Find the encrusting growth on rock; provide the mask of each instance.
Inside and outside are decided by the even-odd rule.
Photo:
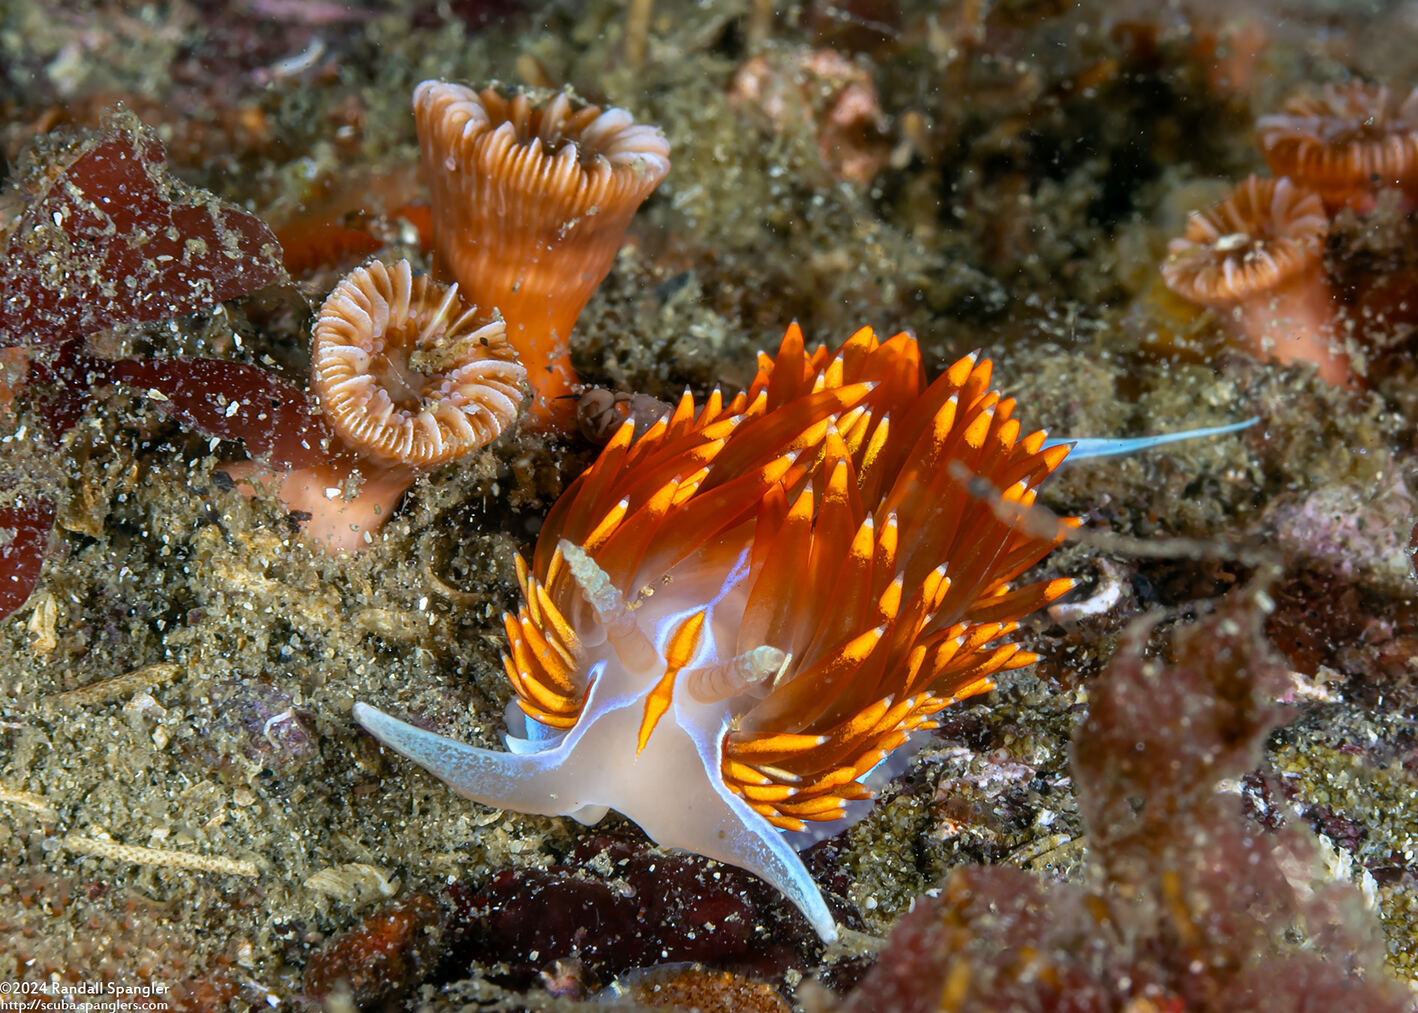
[[[1167,661],[1151,656],[1153,620],[1139,620],[1104,673],[1089,682],[1089,715],[1074,731],[1071,769],[1085,828],[1090,873],[1082,885],[1004,865],[956,867],[937,893],[919,900],[894,928],[877,964],[835,1013],[937,1013],[990,1013],[1002,1010],[1099,1010],[1293,1013],[1298,1010],[1410,1011],[1411,993],[1384,973],[1383,935],[1357,889],[1325,866],[1323,845],[1298,822],[1269,828],[1250,818],[1230,782],[1265,779],[1262,747],[1283,714],[1274,704],[1289,675],[1264,644],[1265,598],[1251,590],[1222,603],[1216,615],[1177,632]]]

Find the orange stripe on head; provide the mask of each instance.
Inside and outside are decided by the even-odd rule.
[[[707,616],[707,610],[701,610],[694,613],[677,626],[671,633],[665,651],[667,665],[666,670],[646,699],[645,708],[638,736],[637,754],[644,750],[652,732],[670,705],[677,676],[699,650],[704,626]]]

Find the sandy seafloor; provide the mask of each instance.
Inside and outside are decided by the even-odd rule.
[[[1245,3],[857,2],[789,4],[764,26],[745,3],[655,3],[640,67],[626,59],[627,16],[618,3],[455,2],[428,9],[274,1],[61,5],[11,0],[0,11],[0,171],[17,183],[36,132],[95,127],[102,108],[121,100],[160,133],[175,174],[282,225],[306,213],[384,212],[421,196],[409,93],[422,78],[567,86],[662,126],[673,148],[673,172],[634,220],[626,248],[579,322],[573,348],[585,380],[663,397],[743,384],[792,318],[815,340],[837,343],[862,324],[917,333],[933,373],[957,355],[983,347],[1024,422],[1063,435],[1136,435],[1261,417],[1248,432],[1065,469],[1047,488],[1046,505],[1126,540],[1064,546],[1035,576],[1116,574],[1122,593],[1110,612],[1064,626],[1036,616],[1021,634],[1043,661],[959,709],[870,817],[840,840],[833,869],[862,931],[844,951],[800,946],[780,987],[857,962],[913,900],[962,862],[1009,863],[1068,878],[1086,847],[1069,783],[1067,740],[1128,621],[1157,610],[1164,635],[1252,576],[1257,552],[1280,563],[1269,635],[1296,674],[1283,727],[1265,757],[1289,815],[1329,838],[1336,871],[1368,893],[1396,975],[1418,979],[1418,749],[1414,737],[1418,624],[1409,554],[1418,383],[1408,323],[1365,320],[1355,360],[1373,364],[1364,391],[1330,390],[1304,369],[1265,364],[1218,339],[1216,323],[1162,293],[1155,267],[1188,211],[1262,165],[1251,125],[1296,90],[1355,75],[1408,89],[1418,80],[1418,4],[1370,0]],[[213,476],[240,448],[210,447],[129,394],[103,396],[55,455],[11,439],[5,467],[39,474],[62,507],[36,594],[0,631],[0,980],[200,981],[238,1008],[295,1003],[311,956],[382,907],[424,892],[446,906],[450,882],[475,889],[499,871],[553,866],[593,830],[468,804],[358,731],[348,712],[356,699],[425,719],[463,740],[496,745],[509,689],[500,671],[501,612],[515,605],[512,554],[529,551],[542,516],[594,452],[587,444],[514,436],[417,484],[370,552],[333,560],[300,539],[274,500],[245,501]],[[331,266],[210,314],[114,335],[121,348],[263,360],[300,379],[311,313],[341,272]],[[1382,205],[1373,216],[1341,218],[1328,253],[1332,276],[1418,271],[1413,224]],[[523,998],[495,966],[467,966],[412,994],[433,1009],[563,1005],[536,986]],[[93,838],[255,863],[255,877],[199,873],[82,854],[64,841]],[[54,695],[165,661],[175,665],[111,701],[55,704]],[[392,223],[383,257],[428,258]],[[1149,544],[1192,539],[1182,558],[1156,558]],[[0,204],[8,227],[24,202],[11,186]],[[613,819],[603,830],[635,842],[638,831]]]

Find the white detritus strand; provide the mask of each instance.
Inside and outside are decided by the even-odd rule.
[[[1050,620],[1063,625],[1076,624],[1087,618],[1104,615],[1116,608],[1122,602],[1126,589],[1125,579],[1117,564],[1105,558],[1094,560],[1098,573],[1098,582],[1093,594],[1089,597],[1080,601],[1054,604],[1047,609]]]

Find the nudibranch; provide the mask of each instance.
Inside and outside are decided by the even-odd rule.
[[[361,549],[419,475],[490,444],[518,417],[526,373],[509,343],[500,317],[484,322],[477,308],[464,302],[456,285],[444,286],[425,276],[414,276],[408,260],[390,266],[374,261],[354,270],[338,283],[322,304],[313,329],[311,352],[311,388],[333,437],[330,455],[317,464],[262,477],[275,479],[282,502],[309,515],[304,533],[330,549],[351,551]],[[226,468],[237,479],[256,473],[255,465]],[[346,488],[355,469],[361,473],[358,488]]]
[[[1280,362],[1314,362],[1323,380],[1339,386],[1351,382],[1349,362],[1338,339],[1335,302],[1322,258],[1330,221],[1319,197],[1296,186],[1290,179],[1250,177],[1238,184],[1228,199],[1205,211],[1191,213],[1184,235],[1171,241],[1161,271],[1167,287],[1189,301],[1214,309],[1228,331],[1262,357],[1274,356]]]
[[[1289,177],[1305,189],[1318,193],[1331,211],[1347,206],[1363,211],[1372,208],[1377,189],[1386,187],[1401,190],[1409,209],[1418,198],[1418,88],[1405,93],[1384,86],[1355,82],[1326,86],[1319,95],[1289,98],[1281,113],[1262,116],[1257,121],[1258,141],[1272,173]]]
[[[499,309],[507,324],[509,339],[526,367],[534,397],[528,413],[533,423],[569,429],[574,423],[568,394],[577,380],[570,364],[568,337],[585,304],[608,273],[632,215],[670,171],[669,145],[658,128],[636,123],[626,110],[581,104],[563,92],[540,106],[520,91],[507,97],[495,89],[474,90],[461,85],[431,80],[416,86],[413,102],[423,168],[429,182],[436,264],[457,281],[465,297],[481,306]]]
[[[360,702],[353,715],[376,738],[441,777],[459,793],[489,806],[596,822],[611,807],[633,820],[654,840],[748,869],[775,886],[804,912],[824,941],[836,938],[835,922],[794,847],[845,826],[872,797],[867,778],[888,759],[909,754],[913,733],[933,727],[942,708],[991,688],[995,674],[1031,664],[1036,656],[1009,641],[1021,619],[1068,591],[1071,579],[1010,585],[1052,550],[1078,521],[1064,520],[1041,533],[1017,517],[1069,451],[1037,432],[1022,437],[1012,400],[991,391],[991,362],[967,355],[926,386],[917,342],[905,333],[883,341],[862,328],[835,352],[807,348],[793,325],[774,359],[762,354],[751,388],[726,402],[716,391],[698,410],[688,395],[637,439],[629,419],[550,511],[530,563],[516,561],[524,604],[504,621],[510,647],[503,664],[515,694],[505,752],[476,748],[406,724]]]

